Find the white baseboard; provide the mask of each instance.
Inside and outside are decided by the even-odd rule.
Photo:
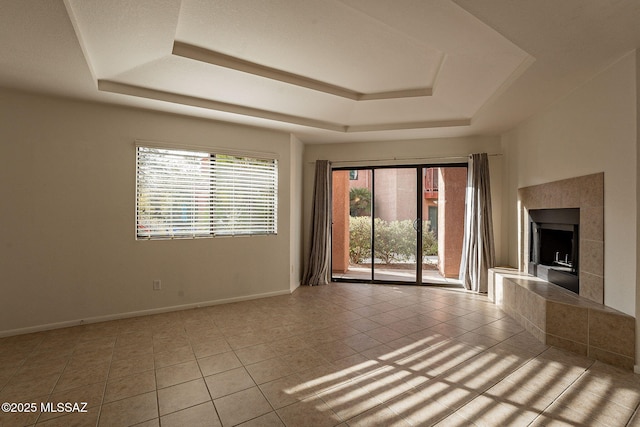
[[[122,313],[66,321],[8,330],[0,331],[0,338],[11,336],[76,326],[107,321],[150,315],[203,307],[223,304],[243,301],[291,294],[294,290],[281,290],[272,292],[215,300],[165,307]]]
[[[290,293],[293,293],[299,286],[300,288],[301,283],[300,281],[296,282],[292,282],[290,285]]]

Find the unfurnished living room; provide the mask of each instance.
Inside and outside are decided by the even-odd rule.
[[[0,0],[0,426],[631,426],[640,425],[639,249],[640,1],[631,0]]]

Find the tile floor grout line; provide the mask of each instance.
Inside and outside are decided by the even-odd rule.
[[[590,367],[591,367],[595,364],[595,360],[586,368],[585,368],[583,372],[575,379],[558,395],[549,403],[529,425],[531,425],[539,418],[544,415],[547,409],[548,409],[562,397],[576,382],[586,374]]]

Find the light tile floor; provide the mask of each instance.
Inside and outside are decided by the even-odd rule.
[[[301,287],[291,295],[10,337],[0,340],[0,402],[36,403],[36,412],[0,413],[0,426],[164,426],[396,426],[421,425],[458,426],[639,425],[640,375],[542,345],[484,297],[446,288],[339,283],[315,288]],[[41,411],[40,403],[86,402],[87,412],[75,413]]]

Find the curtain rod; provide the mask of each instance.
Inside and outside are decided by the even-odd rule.
[[[460,156],[454,156],[432,157],[398,157],[383,159],[370,159],[334,161],[329,160],[332,164],[351,163],[374,162],[399,161],[412,161],[445,160],[464,160],[468,159],[471,155],[462,155]],[[498,153],[487,154],[490,157],[494,157],[501,156],[504,154]],[[315,161],[311,161],[308,163],[315,163]]]

